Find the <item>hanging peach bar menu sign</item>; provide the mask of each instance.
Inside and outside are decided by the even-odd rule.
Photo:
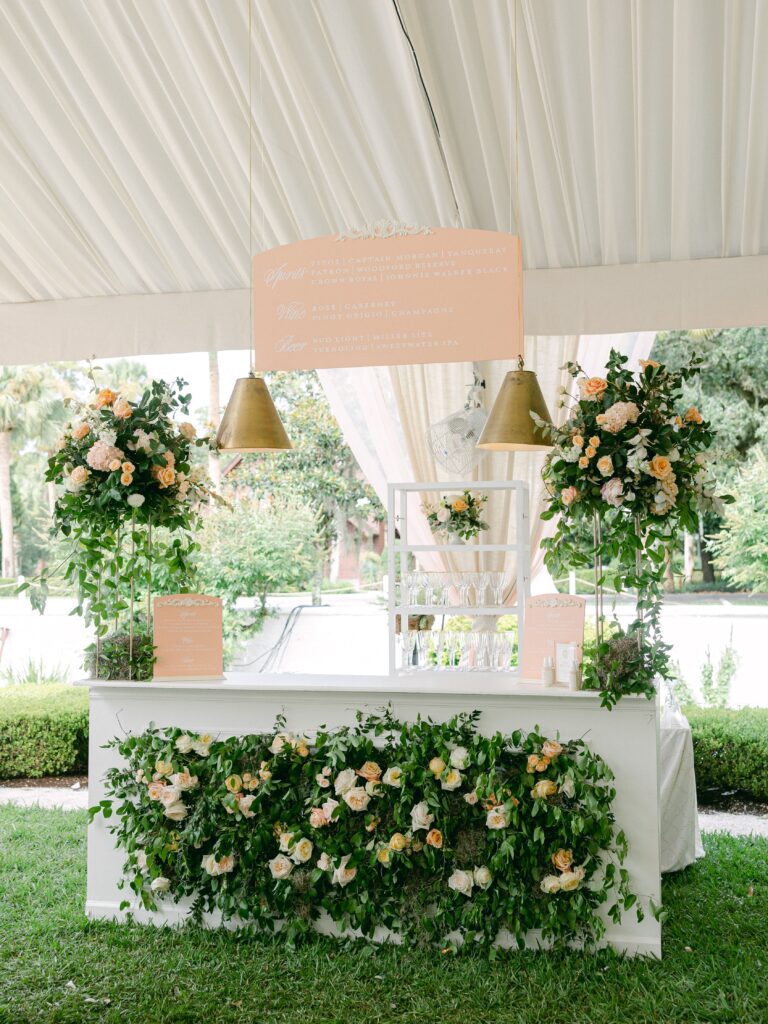
[[[505,233],[469,229],[417,228],[387,224],[349,235],[315,238],[264,251],[253,258],[253,309],[255,364],[257,370],[282,370],[510,359],[523,352],[521,239]]]

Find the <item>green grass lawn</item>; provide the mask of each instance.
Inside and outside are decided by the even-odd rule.
[[[319,938],[295,952],[276,942],[220,931],[172,930],[89,922],[85,917],[85,814],[0,807],[0,1024],[35,1022],[111,1022],[123,1024],[379,1024],[673,1024],[768,1021],[768,841],[707,836],[705,860],[665,882],[666,921],[663,962],[626,960],[613,955],[514,953],[490,962],[476,954],[447,959],[437,951],[342,945]]]

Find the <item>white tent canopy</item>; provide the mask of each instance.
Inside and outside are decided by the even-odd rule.
[[[388,218],[427,224],[520,230],[525,245],[527,333],[562,334],[762,323],[768,315],[768,0],[469,0],[256,0],[253,9],[253,250]],[[0,351],[5,363],[247,346],[248,224],[248,0],[3,0],[0,4]]]

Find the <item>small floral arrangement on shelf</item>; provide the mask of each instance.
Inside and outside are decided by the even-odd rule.
[[[478,535],[482,531],[488,529],[488,524],[482,520],[481,513],[488,499],[487,495],[474,495],[470,490],[464,490],[462,494],[451,495],[443,497],[436,503],[423,502],[421,508],[433,533],[454,536],[462,540],[470,540]]]
[[[313,739],[290,732],[279,718],[274,733],[217,739],[176,728],[154,729],[112,741],[125,765],[107,772],[107,797],[89,813],[115,817],[111,828],[126,855],[125,880],[143,906],[155,910],[158,899],[192,899],[193,917],[218,909],[225,920],[237,917],[270,934],[282,920],[282,935],[291,942],[307,934],[326,911],[341,928],[358,929],[369,938],[380,925],[398,931],[405,941],[433,943],[448,952],[456,934],[488,947],[505,928],[521,945],[529,929],[541,929],[543,938],[560,944],[598,941],[605,931],[601,909],[615,922],[636,902],[622,866],[628,846],[613,817],[613,774],[582,740],[560,741],[536,732],[482,735],[477,731],[478,712],[461,714],[442,724],[424,720],[401,723],[389,712],[358,718],[356,726],[320,732]]]
[[[733,498],[718,495],[707,467],[707,451],[714,441],[712,429],[695,406],[681,407],[683,383],[695,378],[701,364],[696,360],[674,372],[653,360],[641,360],[639,372],[629,371],[626,357],[612,349],[604,377],[588,377],[577,363],[565,364],[576,386],[568,418],[560,428],[531,415],[553,445],[541,471],[550,498],[542,519],[559,517],[554,535],[544,541],[545,563],[556,577],[573,567],[594,565],[600,607],[605,565],[611,559],[616,590],[633,589],[637,594],[637,618],[628,629],[620,652],[603,638],[600,610],[593,676],[585,672],[585,685],[603,690],[603,703],[610,708],[624,693],[655,694],[654,678],[668,674],[668,648],[661,642],[659,621],[667,547],[681,528],[697,531],[699,510],[719,510]]]

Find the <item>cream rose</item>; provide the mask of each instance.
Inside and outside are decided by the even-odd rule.
[[[290,859],[281,853],[268,862],[270,872],[273,878],[278,879],[285,879],[293,872],[294,865]]]
[[[183,802],[179,800],[165,807],[164,815],[172,821],[181,821],[185,819],[188,813],[187,809]]]
[[[561,793],[569,799],[573,799],[575,795],[575,784],[573,779],[571,776],[567,776],[564,780],[560,788]]]
[[[241,791],[243,784],[242,777],[238,774],[235,773],[227,777],[225,784],[226,789],[231,793],[237,793]]]
[[[169,806],[177,801],[181,799],[181,792],[180,788],[174,785],[168,785],[163,788],[159,798],[161,803],[165,806]]]
[[[385,771],[382,778],[382,783],[389,786],[397,788],[401,788],[402,770],[399,766],[392,766]]]
[[[151,881],[150,887],[152,891],[157,894],[161,894],[167,892],[170,888],[170,880],[164,876],[159,876]]]
[[[563,891],[573,891],[579,887],[584,877],[584,872],[583,868],[577,868],[560,874],[560,886]]]
[[[438,776],[445,770],[446,766],[445,761],[439,757],[434,757],[430,760],[428,768],[433,775]]]
[[[188,734],[182,734],[175,740],[175,746],[178,751],[183,754],[189,754],[193,749],[193,742],[191,738]]]
[[[546,740],[542,747],[542,752],[544,756],[551,759],[557,757],[562,753],[563,747],[559,742],[551,740]]]
[[[311,858],[314,849],[312,841],[308,838],[302,836],[294,846],[291,857],[295,863],[300,864],[307,863]]]
[[[601,496],[606,503],[617,508],[623,503],[624,495],[623,483],[619,477],[613,477],[601,486]]]
[[[344,802],[355,812],[361,812],[367,809],[370,802],[370,796],[363,787],[355,787],[346,791],[343,795]]]
[[[310,810],[309,819],[310,826],[314,828],[321,828],[328,825],[329,821],[321,807],[314,807]]]
[[[147,791],[148,795],[151,800],[161,800],[162,794],[166,787],[166,783],[159,781],[154,781],[149,783]]]
[[[557,790],[555,783],[552,780],[544,779],[535,784],[531,791],[531,796],[534,798],[545,799],[549,796],[553,795]]]
[[[377,862],[385,866],[389,866],[391,859],[391,849],[387,846],[383,846],[378,849],[376,855]]]
[[[238,809],[245,818],[251,818],[255,817],[255,812],[251,810],[251,805],[255,799],[255,795],[248,795],[240,798],[238,805]]]
[[[288,852],[292,849],[294,838],[294,832],[281,832],[279,836],[279,848],[280,852]]]
[[[413,806],[411,813],[412,831],[416,831],[423,830],[428,831],[434,820],[434,815],[429,812],[428,806],[425,801],[421,801]]]
[[[286,732],[281,732],[274,737],[269,748],[270,753],[274,754],[278,754],[283,751],[286,746],[292,747],[293,743],[293,734]]]
[[[210,747],[213,741],[213,737],[209,734],[201,734],[192,743],[193,750],[201,757],[207,757],[210,752]]]
[[[566,506],[570,506],[578,497],[578,491],[574,486],[570,486],[562,489],[560,496],[562,501]]]
[[[400,832],[396,832],[391,837],[388,844],[390,849],[396,852],[400,852],[406,849],[409,844],[408,838]]]
[[[179,426],[179,433],[188,440],[193,440],[196,436],[196,428],[191,422],[182,422]]]
[[[561,878],[555,875],[550,875],[545,876],[540,883],[540,888],[544,893],[551,894],[557,893],[561,887]]]
[[[340,806],[339,801],[330,798],[322,804],[322,809],[329,823],[333,823],[335,821],[334,814],[335,810]]]
[[[491,884],[493,877],[491,872],[487,866],[483,865],[484,866],[475,867],[473,873],[474,883],[480,888],[484,890],[488,888]]]
[[[473,806],[478,803],[478,795],[474,790],[470,792],[463,795],[463,799],[468,805]]]
[[[371,797],[375,797],[381,795],[381,783],[378,781],[368,781],[365,785],[365,790]]]
[[[453,792],[461,786],[463,778],[460,772],[456,769],[450,769],[444,779],[441,780],[441,789]]]
[[[336,776],[334,787],[336,795],[343,795],[355,786],[356,776],[354,769],[350,768],[346,768]]]
[[[473,872],[456,869],[451,875],[448,880],[448,886],[453,890],[467,897],[471,896],[474,883]]]
[[[613,472],[614,467],[610,456],[604,456],[597,460],[597,468],[600,474],[605,477],[609,477]]]
[[[131,417],[133,411],[131,405],[125,399],[119,398],[113,405],[113,413],[116,418],[121,419],[127,419]]]
[[[199,783],[198,777],[191,774],[187,767],[183,771],[173,774],[170,778],[170,782],[178,789],[183,792],[195,789]]]
[[[462,747],[457,747],[451,752],[449,760],[452,767],[462,770],[468,766],[469,762],[469,754],[466,748]]]
[[[328,854],[324,851],[320,856],[317,863],[317,868],[322,871],[327,871],[332,869],[333,865],[331,860]]]
[[[500,830],[507,827],[509,823],[509,813],[502,805],[491,809],[487,812],[486,819],[486,827],[491,830]]]

